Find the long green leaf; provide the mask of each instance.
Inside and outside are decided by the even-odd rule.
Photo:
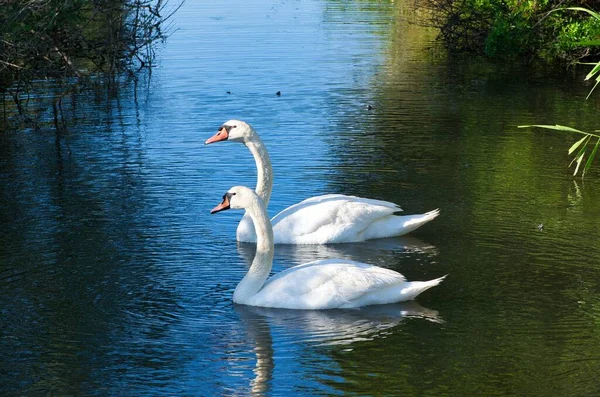
[[[576,162],[581,161],[581,159],[585,153],[587,145],[588,142],[585,142],[577,154],[570,163],[568,167],[571,167],[572,164]],[[587,137],[588,139],[591,137]]]
[[[588,99],[594,90],[598,85],[600,82],[600,77],[599,75],[596,82],[586,97],[586,99]]]
[[[588,134],[581,139],[575,143],[571,146],[568,152],[568,154],[572,154],[585,140],[590,138],[590,136]]]
[[[531,128],[533,127],[542,128],[561,131],[570,132],[575,132],[580,134],[589,135],[595,137],[600,138],[600,134],[586,132],[569,127],[560,125],[521,125],[516,127],[521,128]],[[600,132],[600,131],[593,131],[596,132]]]
[[[589,14],[594,18],[600,20],[600,14],[592,10],[586,8],[580,7],[566,7],[564,8],[559,8],[551,10],[549,13],[554,12],[566,10],[577,11],[581,11]]]
[[[600,14],[589,9],[581,7],[568,7],[564,9],[570,10],[579,11],[585,12],[589,14],[596,19],[600,20]]]
[[[591,78],[600,71],[600,62],[598,63],[597,63],[595,67],[588,73],[584,80],[588,80]]]
[[[572,42],[569,44],[580,47],[593,47],[600,46],[600,41],[598,40],[585,40],[587,41],[582,41]]]
[[[594,148],[589,156],[582,173],[582,178],[584,177],[589,168],[590,168],[596,154],[597,150],[600,145],[600,139],[598,139],[594,147]]]
[[[573,165],[573,163],[575,163],[579,157],[584,155],[586,150],[587,150],[587,145],[589,142],[591,138],[589,135],[585,137],[587,139],[583,144],[573,159],[569,164],[569,167]]]
[[[576,166],[575,170],[573,174],[575,176],[577,173],[583,159],[585,152],[586,151],[582,151],[577,157]]]
[[[586,132],[575,129],[574,128],[560,125],[520,125],[522,126],[518,126],[518,128],[528,128],[535,127],[549,129],[562,131],[575,132],[583,134],[589,134]]]

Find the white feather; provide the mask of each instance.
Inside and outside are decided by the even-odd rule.
[[[384,201],[337,194],[328,194],[307,199],[285,209],[272,218],[275,244],[319,244],[356,242],[379,238],[400,236],[413,231],[439,215],[438,209],[423,214],[407,215],[399,215],[401,208],[396,204]],[[230,120],[223,125],[230,127],[228,140],[245,144],[253,155],[256,163],[258,174],[256,192],[268,207],[272,190],[273,174],[270,158],[265,146],[254,129],[244,121]],[[237,239],[242,242],[256,242],[256,234],[249,215],[245,215],[238,226]]]
[[[256,254],[248,273],[238,285],[234,293],[234,303],[255,306],[294,309],[316,309],[353,308],[377,304],[394,303],[413,299],[422,292],[440,283],[445,277],[423,282],[408,282],[403,275],[392,270],[354,261],[338,259],[319,260],[290,268],[268,279],[272,266],[274,246],[273,241],[273,232],[263,202],[255,192],[245,187],[237,186],[229,190],[229,207],[234,208],[244,208],[252,219],[258,236]]]

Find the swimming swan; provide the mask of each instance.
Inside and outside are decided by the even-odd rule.
[[[396,204],[384,201],[337,194],[329,194],[310,198],[289,207],[279,213],[271,220],[276,244],[318,244],[355,242],[404,235],[416,229],[439,215],[438,209],[422,214],[400,216],[402,209]],[[266,148],[255,130],[247,123],[237,120],[230,120],[223,124],[215,135],[205,141],[206,144],[227,140],[242,143],[248,147],[254,157],[258,172],[256,192],[268,207],[273,185],[273,173],[270,159]],[[256,235],[250,216],[246,213],[237,227],[237,240],[243,242],[256,242]]]
[[[210,212],[215,213],[229,209],[245,209],[247,214],[252,218],[256,231],[257,239],[256,253],[248,272],[235,289],[232,300],[236,303],[254,306],[293,309],[318,309],[355,308],[370,305],[392,303],[411,300],[424,291],[439,284],[446,276],[423,282],[407,282],[404,276],[392,270],[354,261],[335,259],[313,261],[284,270],[267,280],[272,267],[274,251],[273,231],[263,202],[255,192],[246,187],[237,186],[230,189],[223,197],[223,201]]]

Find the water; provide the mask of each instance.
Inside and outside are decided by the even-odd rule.
[[[149,78],[115,92],[82,90],[73,103],[65,102],[69,131],[58,135],[52,129],[7,131],[0,135],[0,175],[2,179],[0,220],[0,390],[3,395],[365,395],[597,395],[600,391],[600,306],[599,171],[593,168],[584,182],[569,175],[567,150],[575,136],[515,128],[522,123],[560,123],[591,131],[597,127],[597,99],[583,101],[588,90],[578,73],[554,79],[531,71],[445,57],[432,43],[435,33],[403,22],[414,15],[404,5],[380,2],[278,1],[263,4],[187,2],[173,20],[177,29],[159,54],[159,63]],[[421,295],[416,302],[350,311],[298,312],[233,306],[230,298],[253,253],[253,245],[234,243],[235,229],[241,213],[208,214],[231,185],[256,183],[254,162],[242,144],[222,143],[205,147],[202,142],[231,117],[246,120],[256,128],[270,151],[276,176],[270,214],[312,195],[339,192],[399,202],[408,214],[441,208],[442,215],[410,236],[349,245],[282,247],[276,249],[274,272],[317,258],[344,257],[395,269],[413,280],[449,275],[443,284]]]

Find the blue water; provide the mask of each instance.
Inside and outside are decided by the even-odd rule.
[[[187,2],[173,17],[171,38],[159,49],[155,68],[136,83],[122,84],[116,93],[83,89],[72,103],[64,101],[69,129],[59,135],[51,128],[6,131],[0,138],[0,226],[0,389],[3,395],[500,395],[596,395],[599,391],[599,284],[598,171],[593,168],[585,181],[569,175],[567,150],[575,136],[517,129],[520,123],[561,123],[588,130],[597,128],[597,100],[584,101],[588,89],[577,74],[555,77],[446,56],[434,43],[435,32],[405,23],[414,14],[401,3],[316,1],[280,2]],[[272,215],[303,198],[325,193],[346,193],[398,202],[408,214],[441,208],[442,215],[410,236],[357,244],[276,248],[274,272],[315,259],[337,257],[364,261],[396,270],[415,281],[449,275],[445,282],[410,303],[343,311],[301,312],[233,306],[231,295],[253,256],[253,246],[234,242],[239,212],[208,214],[231,186],[256,184],[255,162],[244,146],[230,142],[202,145],[223,122],[234,117],[253,124],[268,148],[276,174],[269,211]]]

